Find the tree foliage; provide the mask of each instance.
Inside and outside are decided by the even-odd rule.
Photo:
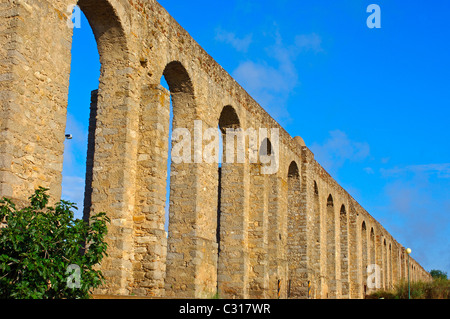
[[[103,276],[100,270],[94,268],[106,254],[107,245],[104,238],[107,233],[107,224],[109,220],[105,213],[100,213],[92,217],[89,223],[75,218],[72,209],[77,209],[74,203],[62,200],[53,207],[47,205],[49,197],[47,193],[48,189],[40,187],[29,199],[30,203],[28,207],[19,209],[7,198],[0,199],[0,221],[4,223],[5,227],[0,228],[0,298],[35,298],[39,299],[60,298],[88,298],[91,289],[99,286],[103,281]]]
[[[434,269],[430,271],[430,275],[434,278],[432,279],[445,279],[446,281],[447,277],[447,273],[440,270],[436,270]]]

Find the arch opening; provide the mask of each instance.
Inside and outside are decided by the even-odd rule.
[[[288,215],[288,233],[287,240],[290,258],[288,266],[288,279],[290,283],[289,288],[289,296],[293,298],[297,298],[305,295],[304,287],[306,287],[307,283],[299,274],[305,272],[307,267],[306,258],[307,249],[306,224],[306,214],[302,213],[301,200],[301,184],[299,168],[296,162],[292,161],[289,166],[288,171],[288,201],[287,205]]]
[[[289,164],[288,174],[288,178],[298,178],[299,176],[299,170],[297,165],[295,161],[292,161],[290,165]]]
[[[93,32],[83,11],[80,11],[80,23],[83,27],[73,29],[71,56],[71,69],[69,83],[69,90],[65,132],[66,136],[63,159],[62,182],[62,192],[61,197],[77,204],[78,210],[74,212],[76,218],[88,220],[90,215],[90,211],[92,191],[92,181],[93,157],[95,150],[95,135],[99,81],[101,64],[96,40]]]
[[[336,224],[338,221],[335,214],[334,203],[333,198],[330,193],[327,199],[326,220],[326,231],[327,259],[327,270],[328,278],[327,282],[328,290],[328,296],[331,298],[338,298],[337,275],[337,262],[338,264],[337,255],[337,246],[338,242],[337,237],[337,228]]]
[[[332,195],[330,193],[327,199],[327,205],[328,207],[332,207],[334,206],[333,199]]]
[[[367,276],[368,256],[368,246],[367,231],[367,227],[365,221],[363,221],[361,225],[361,248],[362,246],[361,253],[361,273],[362,275],[360,279],[361,279],[361,286],[363,289],[361,293],[364,298],[367,294],[367,289],[368,289],[366,280]]]
[[[126,53],[126,39],[119,18],[108,1],[80,0],[74,10],[79,10],[79,27],[72,29],[72,36],[71,61],[68,102],[66,120],[66,136],[71,135],[65,142],[63,158],[62,185],[62,197],[75,202],[78,206],[76,217],[81,216],[86,221],[90,218],[95,190],[99,186],[94,186],[94,163],[97,153],[105,151],[95,149],[96,131],[99,122],[106,127],[108,121],[98,121],[98,117],[103,120],[107,117],[104,113],[111,112],[112,106],[119,102],[110,100],[120,90],[127,90],[127,76],[116,76],[116,71],[127,64]],[[120,81],[122,87],[113,92],[113,86]]]
[[[218,122],[219,140],[218,168],[217,207],[217,219],[216,236],[216,240],[218,247],[218,254],[220,257],[221,244],[220,238],[221,228],[221,218],[222,210],[224,202],[222,200],[222,188],[227,186],[222,184],[222,173],[222,162],[226,155],[227,144],[226,135],[227,129],[231,129],[235,130],[240,128],[240,122],[236,110],[230,105],[226,105],[222,110],[220,114]],[[225,174],[227,174],[227,170],[225,168]]]
[[[350,293],[349,262],[349,232],[347,211],[345,206],[346,205],[342,204],[340,210],[340,231],[339,235],[340,241],[340,262],[341,290],[342,296],[340,297],[348,298]]]
[[[239,159],[234,146],[236,138],[239,138],[239,134],[227,134],[227,129],[235,131],[241,129],[241,122],[235,108],[231,105],[227,105],[222,108],[218,117],[218,130],[220,131],[219,138],[220,143],[219,148],[220,155],[217,167],[217,223],[216,227],[217,259],[217,279],[216,281],[217,293],[225,298],[244,298],[248,295],[247,278],[247,268],[240,266],[246,263],[247,254],[244,247],[235,244],[237,240],[244,240],[246,235],[245,214],[246,210],[245,205],[245,197],[244,178],[245,170]],[[232,271],[239,268],[241,271]],[[238,140],[237,144],[243,141]],[[232,206],[228,203],[234,203]]]
[[[129,254],[122,248],[133,243],[132,233],[133,227],[127,208],[133,199],[127,195],[122,180],[127,178],[129,172],[125,169],[135,162],[124,154],[130,153],[131,143],[127,140],[131,127],[136,121],[128,121],[138,112],[132,112],[133,106],[126,97],[135,94],[130,89],[133,84],[126,73],[117,71],[127,70],[129,65],[127,42],[120,18],[109,1],[80,0],[74,10],[79,10],[80,27],[72,29],[71,65],[65,134],[72,134],[72,139],[65,142],[65,151],[61,154],[63,159],[62,181],[61,185],[63,198],[69,192],[74,190],[80,195],[74,200],[78,205],[79,209],[75,216],[82,214],[84,220],[88,221],[91,215],[105,210],[112,220],[127,220],[126,225],[109,224],[106,239],[108,246],[108,255],[104,258],[100,267],[104,272],[108,284],[105,288],[110,294],[130,289],[131,273],[126,271],[124,266],[129,262]],[[79,175],[76,175],[77,187],[67,182],[75,166]],[[115,152],[115,146],[125,149],[121,154]],[[102,139],[103,143],[96,143],[97,139]],[[107,190],[114,189],[114,195]],[[117,207],[113,212],[110,207]],[[114,279],[110,274],[114,272]]]
[[[183,121],[183,117],[187,116],[188,113],[192,112],[191,108],[193,105],[193,87],[189,76],[183,65],[178,61],[172,61],[167,64],[161,77],[160,85],[170,92],[169,126],[168,147],[167,173],[166,184],[166,206],[165,227],[168,233],[168,238],[170,235],[170,220],[174,213],[170,208],[172,203],[171,198],[179,196],[179,187],[176,178],[171,178],[177,174],[178,166],[173,162],[172,153],[173,147],[179,138],[173,134],[174,130],[178,127],[185,127],[180,125]],[[182,157],[188,163],[191,158],[191,148],[183,150]],[[188,141],[188,146],[192,144]]]
[[[165,226],[167,230],[167,247],[166,280],[165,284],[167,296],[176,296],[193,297],[199,292],[193,290],[189,292],[183,291],[181,284],[189,285],[195,278],[196,268],[192,261],[194,257],[194,253],[197,249],[195,239],[198,235],[191,231],[198,223],[196,211],[196,181],[195,177],[196,169],[193,160],[193,152],[191,134],[194,130],[195,110],[194,88],[189,74],[181,62],[176,60],[168,63],[163,69],[160,84],[170,92],[170,101],[168,122],[168,146],[165,209]]]
[[[272,144],[269,138],[264,138],[262,142],[261,143],[259,154],[260,154],[260,158],[262,159],[266,157],[268,157],[272,155]],[[264,162],[263,160],[262,162]]]
[[[314,181],[314,195],[318,195],[317,196],[319,195],[318,185],[317,187],[317,183],[318,182]]]

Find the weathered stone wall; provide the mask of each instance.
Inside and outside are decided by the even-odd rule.
[[[389,287],[405,278],[407,257],[403,248],[323,169],[300,137],[293,138],[256,103],[177,23],[155,0],[79,0],[78,4],[88,19],[97,41],[101,65],[100,86],[93,96],[90,125],[86,195],[86,214],[105,211],[111,219],[108,237],[108,256],[100,265],[108,282],[97,293],[178,297],[210,297],[217,293],[224,298],[361,298],[367,290],[367,264],[380,265],[382,287]],[[68,6],[76,4],[76,0],[1,0],[0,5],[0,91],[1,119],[0,152],[0,195],[24,201],[38,186],[49,187],[54,200],[60,197],[69,78],[72,29],[67,26]],[[273,153],[266,154],[278,168],[273,174],[263,174],[269,164],[251,160],[261,149],[261,141],[243,135],[245,156],[244,161],[224,162],[221,167],[202,158],[207,146],[201,138],[210,128],[226,132],[227,128],[244,130],[266,128]],[[169,220],[168,235],[164,228],[171,103],[173,111],[173,128],[186,128],[191,134],[190,162],[171,162]],[[429,280],[429,275],[416,261],[411,260],[411,275],[414,280]],[[160,85],[162,76],[168,82],[169,91]],[[279,130],[279,139],[275,134],[274,128]]]

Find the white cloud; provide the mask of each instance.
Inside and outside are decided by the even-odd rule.
[[[259,64],[251,61],[246,61],[241,63],[233,73],[236,77],[240,79],[250,91],[269,91],[276,93],[282,92],[293,84],[289,84],[289,80],[281,70],[268,65],[264,62]]]
[[[67,115],[66,133],[72,134],[73,138],[65,141],[64,159],[62,177],[62,199],[73,202],[77,204],[78,210],[74,212],[76,218],[82,218],[82,213],[84,201],[85,179],[86,168],[87,140],[88,130],[84,127],[82,123],[78,122],[72,114]]]
[[[301,50],[310,51],[316,52],[316,53],[324,51],[322,47],[321,48],[322,41],[321,37],[315,33],[310,33],[312,34],[307,34],[297,35],[295,38],[295,43],[297,48]]]
[[[69,113],[67,116],[66,129],[66,134],[72,134],[73,138],[69,140],[65,140],[64,159],[63,168],[64,172],[62,173],[74,174],[74,172],[81,169],[80,162],[82,167],[86,160],[87,146],[87,142],[88,130],[84,127],[82,123],[78,122],[73,115]]]
[[[409,165],[402,167],[396,167],[388,169],[381,169],[382,176],[388,179],[384,190],[387,200],[387,204],[384,214],[395,233],[394,237],[403,245],[410,246],[416,259],[426,267],[448,270],[448,264],[438,264],[438,262],[450,257],[450,253],[445,250],[446,257],[442,258],[442,247],[449,247],[450,219],[449,215],[450,203],[447,191],[450,186],[450,163],[437,164]]]
[[[75,203],[79,210],[74,211],[75,217],[80,219],[82,218],[82,214],[84,202],[85,180],[84,178],[77,176],[63,176],[62,185],[62,194],[61,199]]]
[[[340,130],[336,130],[329,132],[330,136],[323,144],[313,143],[310,148],[315,155],[316,160],[326,169],[331,171],[335,171],[347,161],[358,162],[365,160],[370,155],[370,148],[367,142],[359,142],[349,139],[347,135]]]
[[[297,79],[280,68],[276,68],[265,63],[256,63],[252,61],[244,61],[233,71],[233,76],[248,92],[267,112],[277,120],[290,118],[287,110],[286,103],[290,90],[295,86]]]
[[[247,51],[249,47],[252,42],[252,34],[247,35],[243,38],[238,38],[235,33],[226,31],[220,28],[219,27],[216,31],[216,35],[215,39],[218,41],[230,44],[235,49],[240,52],[247,52]]]
[[[414,165],[410,165],[403,167],[396,167],[388,169],[381,168],[380,171],[384,177],[392,176],[398,176],[411,173],[418,174],[423,174],[436,176],[438,178],[450,178],[450,163],[442,163],[438,164],[434,164]]]
[[[256,62],[250,60],[242,61],[232,74],[235,79],[248,91],[250,95],[278,121],[291,121],[287,106],[287,102],[294,89],[300,84],[299,79],[299,71],[295,63],[296,58],[303,52],[307,51],[322,52],[321,39],[318,35],[314,33],[310,35],[298,35],[295,39],[293,44],[284,44],[280,33],[276,32],[274,39],[274,44],[269,46],[265,49],[268,59]],[[272,59],[272,63],[268,62]],[[232,40],[230,35],[230,41]]]

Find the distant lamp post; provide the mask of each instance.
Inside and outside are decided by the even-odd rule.
[[[411,249],[407,247],[406,252],[408,256],[408,264],[407,268],[408,284],[408,299],[410,299],[410,283],[409,268],[410,268],[409,265],[409,257],[411,253]]]

